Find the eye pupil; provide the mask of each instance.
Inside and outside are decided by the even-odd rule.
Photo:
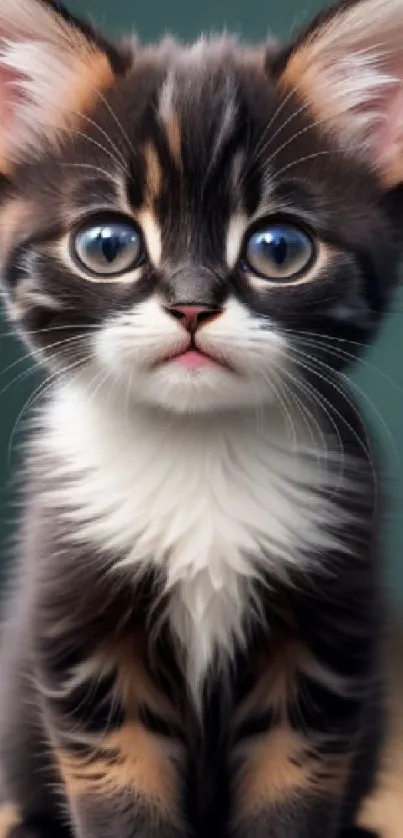
[[[303,230],[291,224],[273,223],[258,230],[251,235],[246,246],[246,259],[247,267],[254,273],[262,278],[277,282],[288,282],[298,276],[308,267],[314,254],[314,247],[311,239]]]
[[[283,265],[287,258],[288,248],[287,242],[284,236],[280,234],[273,237],[273,240],[270,245],[273,253],[273,257],[275,261],[279,266]]]
[[[116,258],[118,254],[121,247],[121,242],[117,236],[110,235],[109,230],[107,233],[101,234],[100,238],[101,240],[102,252],[106,260],[109,264],[113,262]]]

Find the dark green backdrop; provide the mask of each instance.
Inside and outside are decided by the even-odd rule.
[[[270,32],[286,37],[300,22],[320,8],[321,3],[302,0],[283,0],[279,3],[272,0],[203,0],[145,0],[71,0],[71,8],[78,12],[85,13],[111,30],[136,30],[143,40],[153,39],[168,31],[183,38],[192,38],[202,31],[228,30],[250,39],[262,39]],[[403,545],[403,378],[403,293],[396,300],[394,313],[388,319],[379,343],[356,370],[353,383],[368,415],[377,430],[384,452],[384,473],[391,501],[384,537],[388,557],[387,578],[392,595],[403,602],[403,561],[399,561]],[[14,452],[20,438],[26,411],[21,414],[24,404],[40,381],[30,370],[26,362],[18,361],[20,351],[17,345],[7,334],[7,327],[0,323],[3,333],[0,343],[0,498],[1,504],[0,533],[6,546],[13,513],[9,483],[10,463],[10,438]],[[8,549],[5,545],[3,552],[5,557]]]

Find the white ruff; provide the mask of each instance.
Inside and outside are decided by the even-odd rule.
[[[130,407],[130,416],[113,392],[99,390],[94,399],[85,398],[82,388],[70,382],[57,394],[45,417],[47,429],[42,442],[59,464],[57,475],[61,488],[51,500],[64,505],[71,524],[72,536],[120,556],[118,567],[132,573],[141,563],[148,562],[166,569],[169,592],[169,620],[187,654],[189,683],[195,695],[216,651],[230,656],[235,638],[242,642],[244,616],[254,609],[250,596],[250,580],[264,567],[277,578],[285,576],[287,568],[315,563],[319,553],[340,546],[334,527],[340,524],[340,512],[320,492],[333,477],[326,471],[322,447],[322,459],[308,458],[292,449],[289,426],[280,411],[272,408],[263,413],[191,416],[171,415],[153,408]],[[301,429],[300,452],[308,449]]]

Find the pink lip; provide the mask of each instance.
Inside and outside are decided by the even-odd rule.
[[[175,363],[178,364],[187,369],[198,369],[209,366],[216,366],[217,362],[212,358],[197,350],[191,349],[177,355],[170,360]]]

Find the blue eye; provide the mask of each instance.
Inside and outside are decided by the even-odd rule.
[[[269,280],[280,282],[295,279],[305,269],[310,265],[314,254],[314,245],[309,236],[301,229],[295,226],[284,223],[278,223],[269,225],[253,233],[247,242],[245,255],[248,266],[256,274]]]
[[[129,221],[110,219],[84,227],[76,234],[73,243],[74,253],[79,262],[92,273],[106,277],[112,277],[121,275],[133,269],[139,265],[144,255],[141,236],[135,225]]]

